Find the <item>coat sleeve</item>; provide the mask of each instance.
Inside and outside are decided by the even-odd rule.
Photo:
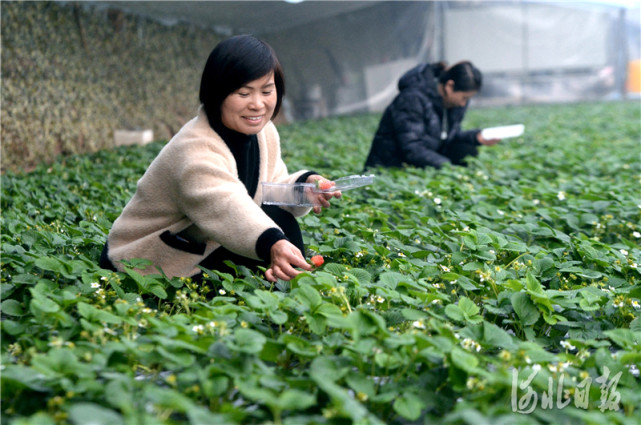
[[[461,131],[455,136],[464,143],[478,146],[480,143],[478,142],[477,135],[480,131],[480,129],[475,129],[473,130]]]
[[[455,108],[452,112],[452,117],[451,121],[455,123],[454,133],[451,137],[459,143],[469,144],[476,146],[480,145],[477,139],[477,134],[482,130],[478,129],[474,129],[465,131],[462,130],[462,123],[465,113],[467,109],[467,104],[465,107],[459,108]]]
[[[397,106],[392,111],[392,120],[398,143],[403,156],[403,162],[415,166],[421,167],[430,166],[439,168],[444,164],[449,162],[448,158],[437,152],[441,142],[439,136],[438,118],[433,110],[431,103],[422,100],[419,94],[410,92],[404,96],[400,96],[397,100]],[[426,119],[426,115],[434,114]]]

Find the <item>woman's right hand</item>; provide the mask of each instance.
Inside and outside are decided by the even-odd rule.
[[[501,142],[502,139],[495,138],[493,139],[486,139],[481,135],[480,131],[477,135],[477,139],[480,144],[488,146],[491,146]]]
[[[288,281],[303,272],[294,267],[300,268],[306,271],[310,271],[312,267],[305,259],[300,250],[294,245],[286,239],[281,239],[272,246],[270,251],[271,257],[271,261],[270,268],[265,273],[267,280],[275,282],[279,279]]]

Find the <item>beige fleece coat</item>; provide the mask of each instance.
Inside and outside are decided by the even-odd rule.
[[[238,176],[235,159],[226,144],[210,126],[202,106],[198,115],[186,124],[163,148],[138,182],[136,192],[113,224],[108,236],[109,258],[119,270],[123,270],[122,260],[149,259],[154,265],[138,271],[144,274],[158,273],[158,267],[168,276],[191,276],[201,271],[196,267],[200,262],[221,245],[233,252],[257,260],[256,245],[259,236],[269,228],[279,227],[260,209],[262,194],[261,182],[293,183],[305,170],[289,175],[281,156],[279,135],[273,123],[269,122],[257,136],[260,155],[259,182],[255,196],[251,198]],[[286,209],[295,216],[307,215],[311,208],[294,207]],[[179,247],[172,247],[167,242],[167,237],[177,239]]]

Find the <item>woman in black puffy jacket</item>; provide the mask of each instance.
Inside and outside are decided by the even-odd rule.
[[[428,64],[420,64],[404,74],[399,81],[398,86],[400,92],[384,112],[364,167],[400,167],[407,165],[420,167],[431,166],[439,168],[448,163],[465,166],[465,157],[478,155],[478,145],[493,145],[501,139],[486,140],[482,137],[479,129],[466,131],[462,131],[461,124],[470,98],[480,91],[483,76],[470,62],[464,61],[447,68],[444,63]]]

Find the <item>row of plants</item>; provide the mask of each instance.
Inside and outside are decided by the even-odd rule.
[[[108,230],[135,189],[136,182],[163,143],[65,158],[26,175],[9,173],[2,176],[1,294],[2,298],[2,421],[11,425],[92,424],[461,424],[637,424],[640,413],[641,313],[641,202],[640,111],[637,102],[475,109],[466,120],[468,128],[524,122],[526,135],[486,149],[465,168],[376,170],[374,184],[347,192],[329,210],[300,219],[309,256],[322,255],[325,263],[289,282],[269,283],[263,276],[238,267],[236,276],[206,269],[206,284],[198,285],[189,279],[137,275],[134,260],[125,274],[99,269],[97,261]],[[285,160],[290,169],[312,168],[331,178],[360,173],[379,115],[363,115],[292,124],[280,128]]]

